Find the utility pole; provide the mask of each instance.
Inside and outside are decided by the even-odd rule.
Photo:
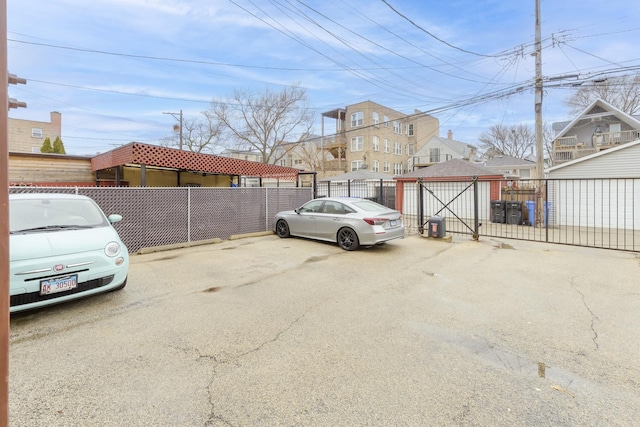
[[[183,148],[183,113],[182,108],[179,113],[167,112],[163,112],[163,114],[168,114],[174,117],[179,123],[179,128],[177,129],[174,125],[174,131],[179,129],[179,149],[182,150]]]
[[[542,106],[543,94],[542,65],[541,52],[542,54],[541,41],[541,25],[540,0],[535,0],[535,102],[535,127],[536,149],[536,174],[537,184],[536,188],[535,221],[535,226],[544,224],[544,216],[543,205],[545,201],[543,195],[545,191],[544,178],[544,161],[543,138]]]
[[[0,78],[3,82],[0,91],[0,216],[0,338],[0,425],[9,426],[8,400],[9,386],[9,338],[10,334],[9,317],[10,304],[9,299],[9,226],[8,189],[8,92],[7,85],[8,81],[7,64],[7,13],[6,0],[0,0]]]
[[[6,0],[0,0],[0,80],[2,84],[0,91],[0,378],[0,426],[9,426],[9,418],[8,398],[9,390],[9,365],[10,327],[10,281],[9,220],[8,133],[8,110],[12,108],[27,107],[26,103],[8,97],[8,84],[26,84],[26,79],[7,72],[7,13]]]

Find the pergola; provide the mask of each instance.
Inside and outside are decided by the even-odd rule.
[[[140,186],[146,187],[146,168],[154,168],[177,172],[177,185],[180,186],[180,172],[192,172],[216,175],[227,175],[231,177],[251,177],[279,179],[297,182],[300,171],[295,168],[279,166],[213,155],[199,153],[135,142],[128,144],[105,153],[94,156],[91,160],[91,167],[99,181],[100,172],[113,169],[115,173],[115,185],[120,187],[120,167],[126,166],[133,167],[139,167],[141,171],[141,179]]]

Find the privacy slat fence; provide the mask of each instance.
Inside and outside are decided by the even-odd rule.
[[[123,215],[123,221],[114,225],[130,252],[135,252],[142,248],[218,238],[225,239],[232,235],[272,230],[273,218],[278,211],[296,208],[312,198],[312,188],[174,188],[88,187],[10,187],[9,193],[43,192],[50,193],[69,193],[86,195],[94,199],[107,215],[117,213]]]

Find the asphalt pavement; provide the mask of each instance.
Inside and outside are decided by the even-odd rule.
[[[10,362],[10,422],[12,426],[620,426],[640,425],[640,344],[640,254],[515,240],[482,238],[478,243],[464,236],[443,242],[415,235],[372,248],[347,253],[335,245],[268,235],[132,256],[129,280],[125,290],[11,317]]]

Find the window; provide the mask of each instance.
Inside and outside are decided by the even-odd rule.
[[[440,161],[440,148],[432,148],[430,152],[430,162],[435,163],[439,163]]]
[[[343,215],[347,213],[351,213],[355,212],[352,209],[341,203],[333,201],[326,201],[323,207],[323,213],[338,215]]]
[[[384,138],[384,152],[386,153],[390,153],[390,143],[389,139]]]
[[[359,136],[351,139],[351,150],[352,152],[359,151],[363,151],[363,148],[364,140],[363,136]]]
[[[358,160],[356,161],[352,161],[351,164],[351,171],[355,171],[358,170],[363,169],[364,161],[362,160]]]
[[[379,142],[379,138],[378,136],[374,136],[372,137],[373,151],[379,151],[380,149]]]
[[[384,127],[389,127],[389,117],[385,115],[386,116],[383,116]]]
[[[402,134],[401,125],[399,121],[393,121],[393,123],[394,133],[398,134]]]
[[[403,164],[401,163],[394,163],[394,174],[397,175],[401,175],[403,172]]]
[[[388,173],[389,171],[390,173],[390,162],[385,161],[383,165],[384,169],[383,171]]]
[[[372,113],[373,124],[375,127],[379,127],[379,113],[375,112]]]
[[[374,160],[373,165],[373,171],[375,172],[379,172],[379,162],[378,160]]]
[[[363,125],[364,113],[362,112],[356,112],[351,114],[351,128],[361,126]]]
[[[43,137],[43,133],[41,128],[32,128],[32,137],[35,138],[41,138]]]
[[[322,210],[322,205],[323,201],[321,200],[313,200],[302,206],[299,210],[300,213],[314,213],[321,212]]]
[[[394,142],[394,152],[392,152],[396,155],[401,155],[402,153],[402,147],[401,143],[398,142]]]
[[[406,147],[406,153],[408,156],[412,156],[415,155],[415,144],[408,144]]]
[[[414,125],[412,124],[407,124],[406,127],[406,134],[409,136],[414,136]]]

